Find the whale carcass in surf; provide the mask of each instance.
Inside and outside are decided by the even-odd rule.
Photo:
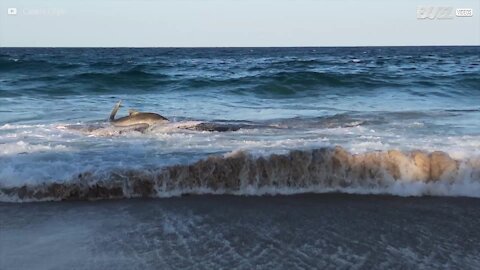
[[[133,110],[129,110],[129,115],[115,119],[116,114],[121,106],[121,101],[119,101],[114,107],[110,115],[109,119],[111,124],[116,127],[126,127],[143,128],[147,128],[155,124],[162,124],[170,122],[168,119],[156,113],[146,112],[140,112]]]
[[[119,109],[121,105],[121,100],[114,106],[109,119],[112,125],[116,127],[128,128],[133,130],[142,131],[148,128],[153,125],[160,124],[164,124],[169,123],[169,120],[161,115],[155,113],[147,112],[140,112],[133,110],[129,110],[129,115],[116,119],[115,120],[115,116]],[[201,131],[208,131],[212,132],[215,131],[219,132],[234,131],[240,130],[241,126],[235,125],[226,125],[211,123],[199,123],[192,125],[179,125],[178,128],[185,129]]]
[[[143,133],[154,126],[171,131],[177,129],[212,132],[220,132],[237,131],[242,128],[248,128],[248,125],[213,123],[193,121],[179,122],[171,122],[165,117],[159,114],[150,112],[140,112],[133,110],[129,110],[129,115],[115,119],[117,113],[121,106],[121,100],[114,107],[110,115],[109,120],[111,127],[106,126],[103,124],[75,125],[68,125],[67,129],[78,130],[84,132],[89,135],[98,136],[112,136],[122,134],[126,132],[135,131]]]

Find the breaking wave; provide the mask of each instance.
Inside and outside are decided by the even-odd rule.
[[[60,183],[46,183],[35,185],[25,185],[17,187],[0,187],[0,199],[6,201],[90,200],[119,198],[156,197],[166,197],[193,194],[275,195],[284,194],[338,192],[368,194],[388,194],[404,196],[459,196],[480,197],[480,158],[470,158],[462,160],[453,159],[447,153],[438,151],[433,152],[415,151],[403,152],[396,150],[367,152],[362,154],[352,154],[339,146],[332,148],[323,148],[311,150],[296,150],[283,155],[275,154],[265,157],[253,155],[243,151],[234,152],[224,156],[213,156],[189,165],[177,165],[148,170],[144,169],[121,169],[101,174],[86,171],[76,176],[69,181]]]

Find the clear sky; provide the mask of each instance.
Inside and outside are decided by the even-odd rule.
[[[418,45],[480,45],[480,0],[432,0],[428,1],[420,0],[274,0],[58,0],[0,0],[0,46],[8,47],[12,46],[81,47],[222,47],[291,46],[357,46]],[[419,6],[441,7],[462,8],[473,8],[473,17],[454,17],[450,19],[417,19],[417,10]],[[17,15],[7,15],[7,8],[17,8]]]

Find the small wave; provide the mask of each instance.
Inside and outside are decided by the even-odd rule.
[[[153,197],[166,197],[187,194],[228,194],[243,195],[292,194],[310,192],[340,192],[370,194],[390,194],[404,196],[420,196],[424,195],[445,196],[463,196],[480,197],[480,159],[474,158],[463,160],[454,159],[444,152],[429,152],[417,151],[403,152],[395,150],[371,152],[360,154],[352,154],[340,147],[299,151],[297,150],[284,155],[275,154],[267,157],[259,157],[240,151],[223,156],[213,156],[189,165],[177,165],[149,170],[123,169],[99,175],[92,172],[83,172],[67,182],[32,185],[25,185],[17,187],[0,187],[0,196],[2,201],[89,200],[116,198]]]
[[[313,91],[317,91],[323,87],[327,87],[333,89],[337,88],[343,90],[338,93],[347,95],[352,93],[344,89],[353,88],[357,92],[363,89],[370,89],[382,87],[386,87],[403,86],[405,83],[394,78],[384,77],[380,77],[375,74],[364,73],[354,74],[347,74],[331,72],[301,71],[281,71],[275,73],[251,75],[241,77],[229,78],[201,78],[186,79],[183,83],[191,89],[213,89],[224,88],[229,89],[233,92],[238,94],[253,93],[264,95],[291,95]]]
[[[466,113],[473,112],[480,112],[480,109],[448,109],[444,111],[449,112],[461,112],[463,113],[468,112]]]
[[[114,86],[118,85],[123,87],[130,86],[152,86],[160,84],[160,80],[166,78],[166,75],[149,73],[145,71],[134,68],[126,71],[120,71],[111,73],[97,72],[83,73],[75,75],[70,79],[77,82],[87,81],[92,82],[95,84],[101,84],[107,86]]]
[[[271,127],[294,129],[303,128],[320,128],[324,129],[337,128],[343,128],[364,126],[374,122],[374,117],[364,116],[363,119],[355,114],[342,113],[342,114],[329,115],[325,116],[309,118],[296,118],[278,119],[266,121],[267,124]],[[377,124],[380,121],[376,120]]]
[[[10,72],[15,71],[41,73],[47,70],[60,70],[64,71],[68,69],[75,69],[81,67],[82,65],[77,63],[61,62],[51,62],[46,60],[26,59],[13,58],[5,59],[0,58],[0,70]]]
[[[27,142],[21,141],[11,143],[6,143],[0,144],[0,156],[5,155],[24,154],[37,152],[56,151],[60,151],[67,150],[67,147],[63,145],[55,145],[47,144],[49,145],[36,144],[32,144]]]
[[[365,86],[374,87],[385,87],[394,84],[394,85],[399,85],[393,81],[388,80],[388,78],[375,78],[374,74],[363,73],[355,74],[329,73],[325,72],[303,71],[298,71],[296,72],[280,72],[273,74],[260,76],[256,78],[260,82],[264,82],[267,84],[259,86],[267,86],[267,88],[275,89],[275,86],[289,86],[298,88],[299,90],[306,89],[311,89],[312,86],[346,87],[354,86],[359,87]]]
[[[0,58],[0,70],[5,71],[22,70],[37,71],[50,66],[49,62],[44,60],[24,60],[16,58],[4,59]]]
[[[480,76],[477,74],[473,74],[470,76],[463,76],[463,78],[457,78],[459,84],[462,85],[471,90],[478,91],[480,91]]]
[[[23,129],[35,127],[43,127],[46,125],[31,125],[13,124],[7,123],[3,125],[0,125],[0,130],[10,130]]]

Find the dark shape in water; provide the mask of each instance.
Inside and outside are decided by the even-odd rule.
[[[160,115],[155,113],[145,112],[140,112],[132,110],[129,111],[129,115],[121,118],[115,119],[115,116],[121,105],[121,100],[115,106],[112,111],[109,119],[112,124],[117,127],[122,127],[139,126],[139,128],[149,127],[154,124],[165,123],[169,121],[168,119]]]
[[[186,129],[193,130],[202,131],[217,132],[221,132],[236,131],[240,130],[243,126],[239,125],[223,124],[209,123],[201,123],[194,126],[186,128]]]

